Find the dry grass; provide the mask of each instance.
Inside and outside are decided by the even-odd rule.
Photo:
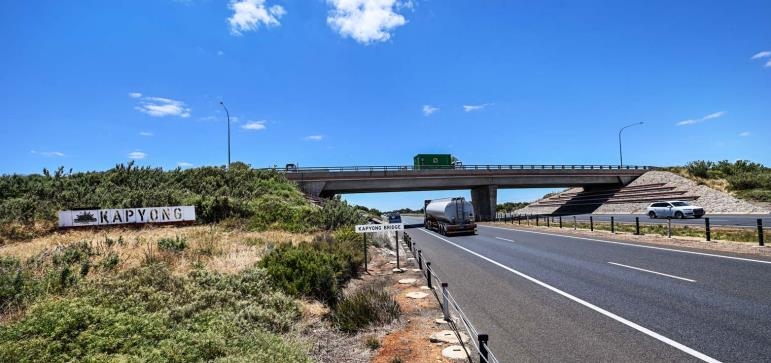
[[[313,239],[313,234],[296,234],[280,231],[248,232],[250,231],[226,229],[216,226],[156,227],[150,226],[143,228],[115,228],[99,230],[64,230],[55,232],[47,236],[26,241],[0,246],[0,255],[18,257],[23,261],[55,248],[82,241],[90,242],[96,251],[110,249],[119,256],[118,269],[123,270],[138,266],[150,259],[167,261],[175,274],[185,274],[198,264],[212,270],[225,273],[236,273],[256,263],[268,249],[277,244],[309,242]],[[162,238],[177,238],[186,238],[189,247],[179,253],[160,251],[157,246],[157,241]],[[110,248],[106,242],[108,239],[114,241],[123,241],[114,243]]]

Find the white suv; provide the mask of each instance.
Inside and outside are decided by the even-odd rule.
[[[702,207],[692,205],[685,201],[664,201],[652,203],[647,207],[647,213],[650,218],[673,218],[680,219],[688,217],[700,218],[706,213]]]

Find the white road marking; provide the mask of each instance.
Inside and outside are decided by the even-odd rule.
[[[514,242],[514,240],[504,238],[498,237],[494,237],[497,239],[506,241],[510,242]]]
[[[696,280],[689,279],[672,275],[658,272],[631,266],[612,262],[608,262],[608,264],[610,264],[623,267],[641,271],[650,273],[664,276],[672,278],[686,281],[691,282],[696,282]]]
[[[421,231],[480,258],[538,285],[547,289],[597,312],[660,341],[706,362],[719,363],[720,361],[695,350],[626,319],[561,290],[507,266],[501,263],[459,245],[426,230],[421,227]]]
[[[478,227],[490,228],[538,234],[585,240],[589,241],[613,244],[635,247],[674,252],[698,255],[737,260],[749,262],[754,262],[767,264],[771,264],[771,261],[761,260],[713,254],[692,251],[688,251],[668,248],[643,245],[613,241],[602,240],[582,237],[571,236],[559,234],[541,232],[518,229],[507,228],[491,226],[478,225]]]

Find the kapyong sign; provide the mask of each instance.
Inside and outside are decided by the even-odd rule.
[[[404,225],[401,223],[396,223],[392,224],[378,224],[356,225],[355,228],[355,233],[374,233],[381,232],[400,231],[404,231]]]
[[[62,211],[58,212],[59,218],[59,227],[97,226],[108,225],[155,223],[168,223],[188,221],[195,221],[195,206],[173,206],[171,207],[160,207],[117,209],[85,210],[71,211]]]

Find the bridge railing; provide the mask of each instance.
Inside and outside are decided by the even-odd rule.
[[[413,171],[448,170],[652,170],[656,167],[649,166],[627,165],[605,165],[597,164],[593,165],[587,164],[579,165],[537,164],[501,164],[497,165],[489,164],[484,165],[460,165],[449,167],[423,167],[410,165],[400,166],[350,166],[328,167],[299,167],[277,168],[265,168],[271,170],[276,170],[290,173],[297,172],[301,173],[308,172],[337,172],[360,171],[378,172],[383,171],[402,171],[406,172]]]

